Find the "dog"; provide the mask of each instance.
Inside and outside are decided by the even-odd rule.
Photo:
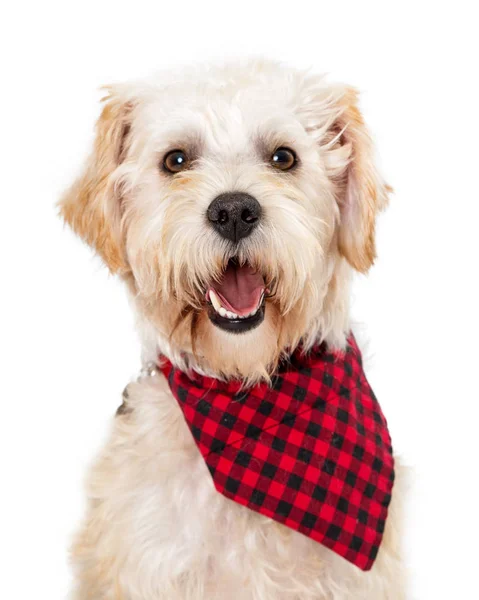
[[[387,206],[390,190],[375,166],[373,146],[353,88],[273,62],[257,60],[163,72],[145,80],[108,87],[92,151],[81,174],[59,202],[63,219],[125,284],[132,301],[142,339],[144,369],[140,378],[127,386],[109,440],[89,475],[87,516],[71,550],[76,580],[72,597],[76,600],[235,600],[404,599],[405,579],[401,550],[402,471],[396,460],[396,476],[382,543],[372,569],[364,571],[318,541],[219,493],[161,366],[163,359],[178,377],[199,376],[210,382],[237,382],[245,393],[257,386],[270,386],[281,364],[299,347],[306,354],[318,345],[332,352],[344,352],[350,335],[349,290],[352,272],[367,273],[375,258],[375,224],[377,213]]]

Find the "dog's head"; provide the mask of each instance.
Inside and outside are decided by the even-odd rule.
[[[366,273],[375,258],[374,232],[376,212],[386,204],[388,190],[374,166],[371,142],[357,105],[357,94],[349,87],[328,84],[324,79],[269,63],[249,63],[205,70],[191,70],[163,76],[145,82],[111,87],[98,123],[94,148],[83,173],[61,200],[61,213],[68,224],[98,252],[113,273],[117,273],[127,282],[140,315],[162,352],[184,368],[191,365],[210,373],[253,380],[266,376],[274,368],[283,351],[294,348],[301,340],[306,347],[321,339],[341,346],[348,331],[348,281],[351,268]]]

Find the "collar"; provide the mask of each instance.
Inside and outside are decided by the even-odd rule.
[[[263,383],[244,389],[239,381],[226,382],[194,373],[184,373],[162,357],[160,369],[167,379],[197,446],[210,472],[216,489],[226,497],[307,536],[329,548],[363,570],[372,568],[382,540],[394,478],[394,465],[391,442],[385,418],[363,371],[361,353],[352,334],[344,352],[330,352],[323,343],[305,354],[300,348],[274,374],[271,384]]]

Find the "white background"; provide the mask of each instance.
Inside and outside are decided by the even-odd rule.
[[[396,449],[414,469],[407,521],[406,551],[412,573],[411,600],[478,599],[477,568],[479,555],[478,446],[478,224],[478,34],[473,2],[248,2],[162,1],[154,2],[42,2],[18,2],[3,11],[1,37],[2,76],[0,144],[1,162],[0,234],[1,254],[1,463],[0,596],[6,600],[64,599],[70,582],[66,549],[83,507],[82,481],[88,464],[104,438],[124,385],[139,367],[139,350],[125,296],[120,286],[56,218],[54,204],[62,189],[70,182],[90,145],[102,84],[147,74],[161,67],[233,56],[265,55],[319,71],[360,87],[364,112],[375,135],[385,175],[396,191],[389,211],[379,220],[379,260],[369,276],[356,281],[354,312],[369,337],[369,377],[389,420]]]

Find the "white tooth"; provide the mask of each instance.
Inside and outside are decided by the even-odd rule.
[[[228,311],[227,312],[227,317],[230,319],[237,319],[238,317],[238,315],[232,312]]]
[[[217,311],[221,316],[226,317],[227,315],[227,311],[222,307],[220,307]]]
[[[212,289],[211,291],[210,289],[209,296],[210,300],[213,305],[214,309],[215,307],[216,312],[220,312],[221,308],[221,304],[218,298]]]

